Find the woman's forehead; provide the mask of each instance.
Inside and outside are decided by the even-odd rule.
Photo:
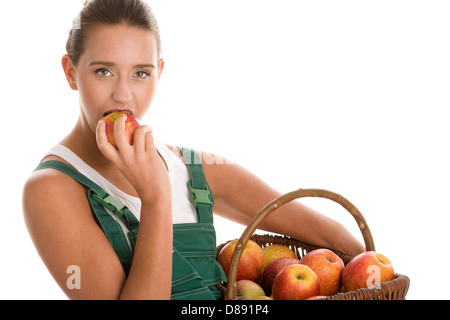
[[[99,60],[99,59],[116,63],[127,62],[134,64],[138,63],[141,64],[153,62],[157,61],[157,43],[155,35],[152,31],[124,24],[116,25],[106,25],[102,24],[90,28],[86,37],[84,47],[84,55],[90,60]]]

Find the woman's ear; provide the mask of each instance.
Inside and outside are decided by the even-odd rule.
[[[159,61],[158,74],[158,79],[159,79],[161,75],[164,68],[164,59],[162,58],[161,57]]]
[[[65,54],[62,58],[62,66],[67,80],[72,90],[78,90],[77,86],[75,70],[72,60],[68,54]]]

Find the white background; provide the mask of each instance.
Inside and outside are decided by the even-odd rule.
[[[450,5],[448,1],[300,1],[296,0],[158,1],[149,1],[160,23],[166,65],[156,98],[145,120],[163,142],[216,152],[241,164],[283,193],[299,188],[324,188],[340,193],[352,201],[362,212],[371,228],[377,250],[391,259],[397,272],[409,275],[411,282],[408,299],[449,299],[449,194],[450,170],[448,110],[450,103]],[[6,1],[0,9],[1,153],[1,224],[0,299],[66,299],[51,277],[34,249],[23,222],[21,204],[22,185],[42,155],[72,128],[78,117],[78,94],[69,90],[60,63],[71,22],[81,7],[81,1],[28,1]],[[324,199],[309,199],[304,202],[345,224],[353,233],[362,239],[351,216],[339,206]],[[217,218],[218,243],[239,237],[244,228]]]

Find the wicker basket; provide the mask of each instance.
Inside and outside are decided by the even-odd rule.
[[[238,241],[237,245],[231,260],[227,283],[219,284],[218,287],[223,293],[224,299],[229,300],[240,300],[245,298],[235,295],[235,289],[238,265],[243,250],[249,239],[254,241],[263,247],[273,244],[281,244],[289,247],[294,250],[299,258],[311,251],[319,248],[319,247],[293,239],[287,236],[271,235],[263,235],[253,234],[262,220],[278,208],[287,203],[295,199],[305,197],[317,197],[329,199],[341,205],[354,217],[363,236],[365,245],[367,251],[375,251],[374,242],[369,228],[364,218],[358,209],[349,201],[342,196],[331,191],[319,189],[299,189],[281,196],[271,202],[261,209],[246,228]],[[408,277],[404,275],[396,273],[394,279],[390,281],[381,283],[377,288],[365,288],[354,291],[338,293],[321,299],[328,300],[401,300],[405,299],[409,286],[410,281]],[[345,265],[354,257],[332,250],[343,260]],[[221,250],[226,243],[217,246],[217,254]]]

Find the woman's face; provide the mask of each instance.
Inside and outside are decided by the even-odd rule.
[[[71,87],[79,91],[81,112],[82,117],[94,132],[98,122],[105,114],[115,111],[126,111],[131,113],[139,119],[143,116],[148,109],[154,97],[158,81],[163,68],[163,60],[158,65],[157,43],[153,32],[139,28],[122,25],[99,25],[90,29],[85,39],[84,50],[81,55],[77,66],[73,68],[74,83]]]

